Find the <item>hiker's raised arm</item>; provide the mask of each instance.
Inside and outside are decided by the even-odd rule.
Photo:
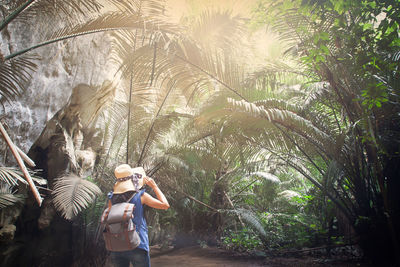
[[[157,197],[157,199],[153,198],[151,195],[147,194],[148,193],[143,194],[142,203],[145,204],[150,207],[158,209],[168,209],[170,206],[165,196],[152,178],[148,177],[144,177],[144,183],[148,185],[152,188],[155,193]]]

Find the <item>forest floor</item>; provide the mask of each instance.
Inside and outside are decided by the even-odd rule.
[[[260,257],[252,257],[248,255],[228,251],[213,247],[202,248],[198,246],[192,246],[183,248],[164,251],[161,250],[157,247],[152,247],[151,252],[151,267],[207,267],[260,267],[258,266],[281,267],[285,266],[304,267],[312,266],[321,267],[328,267],[332,266],[339,267],[365,267],[370,265],[348,258],[330,258],[305,255],[300,256],[288,255]]]

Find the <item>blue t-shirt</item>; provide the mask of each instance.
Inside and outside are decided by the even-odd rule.
[[[141,189],[131,200],[130,203],[131,203],[135,204],[135,208],[133,222],[134,222],[141,241],[139,246],[137,247],[148,251],[149,251],[148,229],[146,221],[144,217],[143,210],[143,206],[141,200],[141,196],[145,193],[145,189]]]

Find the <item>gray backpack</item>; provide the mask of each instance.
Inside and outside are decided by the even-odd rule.
[[[104,240],[106,245],[106,249],[110,251],[126,251],[134,249],[140,244],[140,239],[138,234],[136,230],[136,226],[132,221],[135,208],[135,204],[129,203],[133,196],[126,202],[118,203],[113,205],[110,198],[108,202],[108,207],[104,211],[101,218],[101,222],[104,228],[103,233]]]

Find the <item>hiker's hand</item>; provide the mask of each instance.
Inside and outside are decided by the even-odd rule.
[[[148,176],[144,177],[144,180],[145,184],[149,185],[152,189],[154,189],[158,186],[157,185],[154,180],[150,177],[146,177]]]

